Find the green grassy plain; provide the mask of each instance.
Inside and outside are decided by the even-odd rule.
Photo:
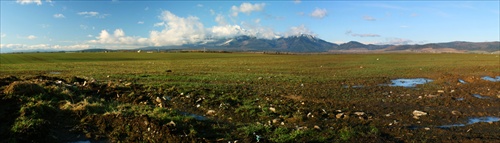
[[[175,121],[181,133],[199,138],[208,138],[212,140],[254,142],[260,139],[273,142],[361,142],[365,141],[380,142],[407,142],[446,141],[448,133],[467,141],[472,137],[461,133],[436,130],[431,132],[410,130],[408,126],[424,124],[434,126],[462,121],[464,117],[453,116],[448,113],[456,109],[468,116],[499,116],[497,100],[481,100],[470,97],[471,92],[494,98],[500,93],[497,82],[489,82],[481,80],[482,76],[500,76],[500,55],[482,54],[330,54],[279,55],[248,53],[27,53],[25,54],[0,54],[0,77],[14,76],[23,79],[39,75],[62,78],[70,82],[73,77],[97,80],[98,88],[76,85],[70,87],[47,85],[38,96],[19,96],[20,116],[11,121],[14,127],[8,128],[15,134],[25,133],[33,128],[55,120],[44,116],[45,113],[35,114],[23,114],[24,110],[62,112],[80,116],[83,126],[97,119],[94,114],[106,119],[110,115],[140,118],[146,115],[164,124]],[[397,78],[429,78],[435,81],[413,88],[381,86]],[[108,137],[112,141],[133,138],[122,138],[123,129],[115,128]],[[415,120],[410,116],[413,110],[424,110],[429,113],[429,117]],[[184,112],[207,116],[210,121],[199,121],[189,117],[182,116]],[[4,92],[5,97],[2,103],[11,103],[18,95]],[[154,101],[162,98],[167,99],[168,107],[160,106]],[[496,140],[498,136],[483,135],[481,131],[480,138],[491,140]],[[437,98],[427,98],[428,95],[435,94],[437,90],[443,90]],[[468,102],[455,102],[457,98],[465,98]],[[460,84],[457,79],[462,79],[471,84]],[[211,110],[215,110],[215,116],[207,113]],[[363,115],[355,115],[358,111],[363,111]],[[28,83],[27,87],[39,87]],[[146,141],[160,141],[154,138]],[[0,88],[5,90],[14,86]],[[147,140],[128,140],[134,142]],[[397,121],[399,125],[391,125]],[[493,128],[493,133],[499,129]],[[351,118],[347,116],[360,116]]]
[[[451,74],[467,76],[495,76],[499,71],[499,55],[473,54],[362,54],[340,55],[276,55],[233,53],[36,53],[32,54],[0,54],[1,65],[0,74],[9,75],[59,74],[65,76],[85,76],[104,80],[108,75],[113,78],[133,78],[146,79],[139,81],[148,84],[156,84],[160,81],[193,83],[200,82],[223,83],[258,79],[258,77],[269,77],[278,76],[285,81],[304,82],[327,82],[331,80],[348,80],[352,81],[382,78],[424,77],[433,78],[442,74]],[[167,73],[166,70],[172,70],[172,73]]]

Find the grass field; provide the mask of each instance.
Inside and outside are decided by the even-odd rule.
[[[1,87],[2,103],[14,102],[20,113],[2,112],[2,116],[11,115],[13,119],[2,119],[9,124],[2,126],[2,131],[11,131],[1,134],[5,141],[26,141],[19,139],[26,136],[35,137],[29,132],[42,130],[42,123],[59,121],[45,116],[28,116],[20,109],[29,109],[48,108],[55,113],[71,117],[76,121],[66,124],[85,126],[96,130],[80,129],[75,134],[84,132],[86,137],[94,141],[105,140],[113,142],[120,141],[194,141],[199,142],[232,141],[237,140],[245,142],[265,141],[274,142],[339,142],[360,141],[379,142],[446,141],[451,134],[460,141],[492,141],[500,139],[499,128],[492,127],[479,131],[463,134],[468,129],[456,128],[451,130],[433,129],[439,125],[466,121],[468,117],[487,116],[500,117],[499,107],[500,83],[481,80],[483,76],[500,76],[500,55],[482,54],[393,54],[279,55],[244,53],[33,53],[31,54],[0,54],[0,78],[4,76]],[[143,116],[148,116],[158,123],[154,126],[148,125],[147,130],[163,131],[168,129],[170,133],[154,137],[142,134],[134,134],[132,130],[146,130],[141,127],[124,127],[110,123],[116,119],[131,124],[145,120]],[[412,88],[382,86],[398,78],[428,78],[435,81]],[[44,88],[43,92],[35,92],[38,96],[28,95],[16,95],[15,82],[20,80],[36,84]],[[55,77],[69,84],[74,84],[72,88],[49,84],[52,79],[46,77]],[[422,110],[430,114],[426,118],[414,119],[410,116],[413,110]],[[30,118],[44,120],[29,126],[22,126]],[[493,99],[479,100],[469,96],[476,93]],[[84,79],[87,83],[92,82],[96,86],[74,83],[76,79]],[[43,135],[62,136],[54,129]],[[414,127],[432,127],[431,131],[409,128]],[[111,134],[97,130],[112,127]],[[460,116],[450,115],[451,110],[460,112]],[[166,127],[170,121],[177,123],[175,127]],[[110,125],[94,126],[89,125],[104,122]],[[468,84],[459,84],[458,79],[465,80]],[[460,98],[465,98],[468,102],[456,102]],[[35,77],[46,76],[38,81],[34,81]],[[199,120],[195,115],[199,115],[205,119]],[[75,141],[70,139],[58,139],[64,141]],[[483,128],[484,124],[474,125]],[[14,75],[17,79],[7,78]]]

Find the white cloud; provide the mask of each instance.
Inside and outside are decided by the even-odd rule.
[[[180,45],[188,43],[197,42],[203,40],[205,37],[205,30],[202,23],[200,22],[198,17],[190,16],[186,18],[180,17],[175,15],[169,11],[163,11],[160,17],[164,24],[165,28],[161,31],[150,31],[150,39],[152,43],[156,46],[167,45]]]
[[[33,35],[29,35],[28,37],[27,35],[27,39],[32,40],[37,38],[37,37]]]
[[[90,34],[86,36],[90,38],[94,36]]]
[[[79,12],[76,14],[80,15],[89,16],[90,17],[99,15],[99,13],[97,12],[92,11],[88,12],[86,11],[84,12]]]
[[[387,41],[378,43],[376,44],[383,45],[387,44],[394,45],[406,45],[414,43],[414,41],[408,39],[398,38],[386,38],[386,40]]]
[[[315,18],[317,18],[321,19],[325,17],[326,15],[327,17],[327,11],[328,10],[324,9],[317,8],[309,15]]]
[[[156,23],[152,26],[156,27],[160,27],[165,25],[165,22],[159,22],[157,23]]]
[[[349,35],[355,37],[380,37],[380,35],[376,34],[360,34],[354,33],[350,30],[349,30],[344,33],[347,35]]]
[[[144,24],[144,21],[138,21],[137,24]]]
[[[213,37],[232,37],[244,34],[242,28],[238,25],[225,25],[221,26],[215,26],[209,29]]]
[[[239,7],[237,6],[233,6],[231,7],[232,15],[233,16],[235,17],[238,16],[238,13],[244,13],[248,15],[253,12],[256,11],[263,11],[266,4],[264,3],[255,4],[247,3],[242,3]]]
[[[149,44],[149,40],[147,38],[135,37],[126,36],[124,31],[121,29],[116,29],[113,33],[113,35],[109,34],[106,30],[102,30],[98,37],[96,37],[96,40],[90,40],[89,43],[98,44],[105,44],[128,45],[147,45]]]
[[[82,12],[79,12],[76,14],[81,15],[85,17],[93,17],[100,18],[104,18],[110,15],[108,14],[100,14],[99,12],[91,11],[86,11]]]
[[[276,34],[272,28],[264,27],[255,27],[253,28],[248,30],[248,32],[246,32],[246,34],[257,37],[257,38],[272,39],[279,37],[278,34]]]
[[[258,18],[253,21],[256,23],[260,23],[261,20],[262,19]]]
[[[286,37],[299,35],[306,34],[315,36],[317,34],[315,34],[306,27],[303,25],[298,25],[300,26],[292,27],[288,30],[290,31],[288,31],[283,35]]]
[[[376,19],[370,16],[363,16],[363,19],[367,21],[376,21]]]
[[[50,4],[52,6],[54,6],[54,2],[51,0],[46,0],[46,2]]]
[[[212,9],[209,10],[209,11],[211,15],[215,15],[215,11]]]
[[[53,17],[56,18],[64,18],[66,17],[62,14],[54,14]]]
[[[81,24],[80,27],[81,29],[86,30],[88,29],[88,26],[86,25]]]
[[[22,5],[29,4],[33,4],[42,5],[42,1],[40,0],[16,0],[16,3],[18,3]]]
[[[197,7],[203,7],[203,5],[201,4],[197,4]]]
[[[41,24],[40,26],[43,28],[47,28],[51,26],[47,24]]]
[[[91,48],[92,46],[87,44],[83,44],[67,45],[59,45],[41,44],[30,45],[22,44],[1,44],[0,47],[2,49],[12,49],[13,51],[30,50],[81,50]]]
[[[350,36],[357,37],[380,37],[380,35],[376,34],[353,34]]]
[[[222,14],[218,14],[215,19],[216,22],[220,25],[226,25],[227,23],[224,16]]]
[[[296,4],[300,4],[301,2],[301,0],[294,0],[295,5]]]

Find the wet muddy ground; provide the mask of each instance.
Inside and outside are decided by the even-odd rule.
[[[193,88],[177,87],[148,86],[125,80],[98,80],[87,77],[59,77],[53,74],[27,77],[4,76],[0,80],[0,102],[1,142],[184,142],[365,142],[498,142],[500,138],[500,82],[494,78],[477,77],[439,76],[438,80],[429,78],[401,79],[380,78],[366,83],[359,79],[354,83],[342,80],[291,84],[284,82],[274,82],[272,78],[259,78],[251,82],[230,83],[223,87],[210,86]]]

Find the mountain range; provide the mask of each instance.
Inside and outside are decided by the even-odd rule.
[[[443,53],[454,53],[477,52],[489,53],[494,52],[500,52],[500,41],[490,42],[471,42],[459,41],[443,43],[432,43],[420,45],[384,45],[364,44],[359,42],[353,41],[341,44],[331,43],[311,35],[305,34],[271,39],[262,39],[250,36],[239,36],[230,38],[226,38],[207,40],[203,42],[173,46],[149,47],[140,48],[136,50],[169,50],[173,49],[180,50],[203,50],[236,51],[259,52],[312,52],[316,53],[320,52],[341,53],[386,52],[420,52]]]

